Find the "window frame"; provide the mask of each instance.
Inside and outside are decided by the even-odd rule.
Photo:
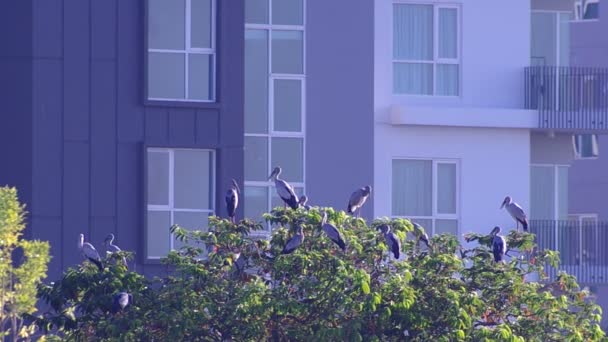
[[[217,190],[216,186],[217,178],[217,151],[214,149],[203,147],[147,146],[143,145],[144,163],[144,171],[143,190],[144,196],[143,200],[144,204],[143,209],[143,228],[144,232],[143,237],[144,263],[160,263],[160,259],[167,256],[153,256],[149,255],[148,246],[148,238],[149,234],[148,223],[148,213],[152,211],[160,211],[169,212],[171,225],[174,225],[174,216],[175,212],[207,213],[207,216],[214,216],[217,210],[217,202],[216,204]],[[210,174],[211,178],[210,183],[210,209],[176,208],[174,204],[175,192],[174,184],[175,160],[175,151],[186,150],[206,152],[210,152],[211,161]],[[148,152],[169,154],[168,185],[168,205],[148,204]],[[174,235],[170,233],[170,251],[174,251]]]
[[[307,61],[306,27],[307,13],[306,8],[307,4],[307,0],[302,0],[302,25],[273,24],[273,18],[272,13],[273,1],[281,1],[279,0],[268,0],[268,22],[263,24],[257,23],[249,23],[245,22],[244,30],[258,30],[265,31],[268,40],[267,45],[268,58],[267,62],[268,74],[268,118],[267,122],[266,133],[249,133],[245,130],[244,137],[264,138],[267,143],[267,170],[269,174],[275,165],[272,165],[272,140],[275,138],[289,138],[300,139],[302,142],[302,182],[296,182],[285,178],[297,193],[300,188],[302,193],[306,194],[306,89]],[[294,80],[300,82],[301,90],[301,101],[300,105],[301,115],[300,119],[301,129],[299,132],[286,131],[275,130],[275,107],[274,109],[275,97],[274,90],[276,80]],[[273,31],[294,31],[302,33],[302,74],[297,74],[277,73],[273,72]],[[267,189],[267,198],[266,200],[267,208],[272,209],[273,192],[276,192],[274,182],[269,180],[261,181],[252,181],[245,178],[244,187],[255,187]],[[270,225],[266,230],[258,232],[253,232],[252,235],[257,235],[266,236],[271,232]],[[281,166],[285,169],[285,164]]]
[[[191,12],[191,4],[193,0],[185,0],[185,14],[184,12],[185,33],[184,37],[185,41],[184,50],[166,49],[154,49],[149,47],[149,23],[150,19],[149,6],[149,0],[144,0],[144,7],[145,16],[144,25],[144,69],[143,74],[144,104],[152,105],[161,104],[169,104],[181,107],[182,106],[190,107],[191,106],[216,108],[219,107],[218,100],[218,60],[217,36],[218,34],[218,9],[217,0],[210,0],[211,4],[211,21],[210,25],[211,44],[211,48],[196,48],[191,46],[191,31],[192,27]],[[178,98],[149,97],[149,57],[150,53],[178,53],[184,55],[184,86],[185,98],[182,99]],[[207,100],[195,99],[188,98],[189,82],[189,55],[204,55],[209,56],[212,66],[210,72],[210,84],[211,98]]]
[[[574,2],[573,19],[570,21],[574,23],[588,22],[592,22],[599,21],[600,11],[599,13],[600,1],[598,0],[575,0]],[[598,7],[598,16],[594,18],[584,18],[585,13],[587,8],[590,3],[595,3]]]
[[[462,98],[463,94],[462,59],[463,61],[462,50],[462,10],[461,5],[456,3],[433,1],[434,2],[424,1],[398,0],[393,0],[391,10],[391,75],[390,79],[391,83],[391,92],[393,96],[418,97],[429,98],[427,97],[450,98]],[[428,5],[433,7],[433,60],[395,59],[394,54],[394,40],[392,36],[394,28],[394,9],[396,5]],[[394,66],[396,63],[407,64],[433,64],[432,85],[432,94],[419,94],[397,93],[394,88],[395,72]],[[439,58],[439,11],[444,8],[451,9],[455,9],[457,14],[456,43],[456,48],[457,58]],[[437,94],[437,64],[454,65],[458,66],[458,94],[454,95],[441,95]]]
[[[437,220],[456,220],[457,224],[457,229],[456,236],[459,236],[461,229],[460,207],[461,203],[460,197],[461,191],[461,179],[460,160],[458,159],[446,158],[428,158],[406,157],[391,157],[391,167],[394,160],[432,161],[432,173],[431,177],[432,181],[431,185],[432,199],[432,216],[408,215],[395,215],[392,211],[392,194],[391,197],[391,217],[396,218],[402,218],[414,221],[417,219],[422,220],[429,220],[433,223],[431,229],[424,227],[430,235],[435,235]],[[455,183],[456,187],[455,192],[455,214],[438,213],[438,164],[448,164],[455,165]],[[393,175],[391,171],[390,185],[391,195],[393,190]]]
[[[599,158],[599,143],[597,135],[592,134],[592,145],[596,146],[597,151],[597,155],[591,156],[583,156],[582,152],[583,140],[583,135],[579,134],[572,135],[572,140],[574,155],[575,160],[595,160]],[[577,149],[577,145],[581,150]],[[591,147],[593,150],[593,146]]]

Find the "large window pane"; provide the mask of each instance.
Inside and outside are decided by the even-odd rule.
[[[169,205],[169,154],[165,152],[160,152],[148,151],[147,156],[147,201],[149,205]]]
[[[439,27],[438,46],[439,58],[457,58],[457,10],[454,8],[439,8]]]
[[[208,227],[208,218],[209,214],[200,212],[185,212],[176,211],[174,214],[174,223],[185,229],[189,231],[206,231]],[[176,239],[175,238],[173,248],[177,250],[186,245],[202,248],[205,245],[197,245],[190,243],[185,243]]]
[[[280,178],[284,179],[291,182],[303,182],[303,161],[304,157],[303,152],[303,139],[299,138],[272,138],[272,167],[281,166],[282,170]]]
[[[301,132],[302,130],[301,120],[302,98],[302,83],[298,80],[274,80],[274,131],[280,131]]]
[[[410,160],[393,160],[392,165],[392,215],[399,216],[432,216],[432,161]]]
[[[432,60],[433,56],[433,5],[421,5],[395,4],[393,14],[393,55],[395,59],[424,60]]]
[[[185,0],[148,0],[148,14],[149,18],[148,33],[148,44],[150,49],[174,49],[181,50],[185,49],[185,16],[186,12],[185,5]]]
[[[268,139],[264,137],[245,137],[245,144],[244,149],[245,159],[244,163],[245,171],[245,179],[249,181],[263,181],[267,180],[270,173],[268,169]]]
[[[565,166],[557,166],[557,180],[558,212],[558,220],[566,220],[568,215],[568,176],[569,168]]]
[[[531,29],[531,57],[533,65],[557,65],[557,50],[556,46],[557,42],[557,36],[556,17],[554,13],[546,12],[532,12]]]
[[[212,20],[212,0],[191,0],[191,47],[196,48],[211,48],[212,46],[211,26]],[[174,1],[172,0],[168,2]]]
[[[530,217],[533,219],[546,219],[551,220],[555,219],[555,174],[553,166],[531,166],[531,194]]]
[[[272,24],[277,25],[303,25],[303,0],[273,0],[272,3]]]
[[[395,94],[416,94],[431,95],[433,91],[433,64],[411,63],[394,63],[393,86]]]
[[[176,208],[193,209],[211,209],[212,207],[212,167],[211,153],[207,151],[187,150],[176,150],[174,157],[174,205]]]
[[[205,100],[209,100],[213,98],[213,84],[212,77],[213,73],[212,66],[212,55],[202,54],[189,54],[189,66],[188,71],[189,77],[188,81],[189,85],[189,99]]]
[[[246,186],[244,192],[244,200],[245,204],[244,208],[245,212],[245,217],[251,219],[255,221],[262,221],[262,214],[268,212],[268,187],[264,187]]]
[[[437,166],[437,211],[441,214],[456,214],[456,164],[440,163]]]
[[[177,53],[164,53],[150,52],[148,62],[148,96],[152,98],[185,99],[185,54]]]
[[[170,229],[171,223],[170,216],[170,212],[166,211],[148,211],[147,218],[147,251],[148,257],[165,257],[170,250],[170,243],[171,239],[170,234]]]
[[[452,64],[437,64],[437,82],[436,91],[437,95],[454,96],[458,95],[459,89],[459,80],[458,65]]]
[[[268,130],[268,78],[269,74],[268,67],[268,32],[265,30],[246,30],[245,35],[245,111],[245,131],[248,133],[266,133]]]
[[[442,234],[447,233],[455,235],[458,235],[458,221],[456,220],[442,219],[437,219],[435,222],[435,234]]]
[[[268,0],[245,0],[245,22],[249,24],[268,24],[268,15],[269,11],[268,7]]]
[[[560,13],[559,16],[560,23],[559,42],[559,54],[560,60],[559,62],[560,66],[569,66],[570,48],[570,22],[573,18],[572,13]]]
[[[300,31],[290,31],[272,30],[272,73],[299,74],[303,74],[303,33]]]

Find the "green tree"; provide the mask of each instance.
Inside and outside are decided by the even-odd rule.
[[[377,219],[368,225],[365,221],[325,207],[328,220],[340,230],[347,244],[346,251],[342,251],[326,236],[321,227],[322,209],[298,210],[278,208],[263,217],[274,229],[270,240],[254,237],[265,225],[246,219],[236,224],[211,216],[208,231],[191,231],[174,225],[170,230],[187,245],[162,261],[171,269],[169,276],[148,281],[118,265],[111,265],[101,273],[91,265],[69,270],[61,281],[41,290],[42,297],[52,304],[53,309],[37,321],[48,329],[59,329],[67,340],[119,340],[242,341],[261,340],[284,341],[290,340],[309,341],[342,340],[357,341],[598,341],[605,337],[599,326],[601,311],[579,287],[571,276],[564,274],[553,280],[546,279],[543,269],[545,264],[555,264],[559,258],[555,252],[535,250],[534,234],[512,232],[506,237],[510,251],[506,263],[494,263],[490,249],[491,237],[478,234],[467,234],[468,244],[462,246],[456,236],[446,234],[433,237],[428,248],[419,243],[420,233],[405,219]],[[376,228],[387,223],[401,240],[404,260],[395,262],[389,255],[385,239]],[[112,314],[109,310],[112,294],[124,290],[130,291],[134,297],[133,304],[122,313]],[[303,243],[291,254],[281,255],[282,248],[301,226],[305,236]]]
[[[23,317],[36,311],[36,299],[37,287],[46,276],[47,266],[50,259],[49,254],[49,246],[47,242],[35,241],[29,241],[22,238],[25,227],[24,221],[25,213],[24,207],[19,203],[16,188],[0,187],[0,305],[1,309],[0,318],[3,338],[9,336],[15,341],[20,337],[28,339],[35,331],[35,325],[25,324]]]

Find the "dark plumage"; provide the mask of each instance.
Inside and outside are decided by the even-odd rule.
[[[293,209],[297,209],[299,205],[298,197],[293,189],[290,184],[283,180],[278,178],[283,169],[278,166],[273,169],[271,174],[268,179],[270,180],[274,179],[276,191],[280,198],[284,201],[285,205]]]
[[[428,248],[430,248],[428,235],[425,231],[423,227],[421,227],[418,223],[414,222],[412,222],[412,223],[414,227],[414,234],[417,238],[420,241],[424,243],[427,247]]]
[[[497,226],[492,231],[490,235],[494,235],[492,242],[492,252],[494,256],[494,262],[501,262],[506,252],[507,245],[505,240],[503,236],[499,235],[501,228]]]
[[[126,292],[120,292],[113,296],[112,313],[117,313],[120,311],[124,310],[128,305],[132,304],[132,295]]]
[[[311,207],[308,205],[307,204],[308,199],[307,196],[303,195],[299,198],[299,203],[298,203],[300,207],[304,208],[306,210],[310,210]]]
[[[288,240],[281,253],[282,254],[289,254],[291,253],[301,245],[304,240],[304,236],[303,229],[301,225],[297,225],[297,233]]]
[[[234,224],[235,220],[236,210],[238,206],[240,190],[236,181],[236,180],[232,179],[232,184],[228,191],[227,190],[225,201],[226,199],[226,204],[228,216]]]
[[[399,259],[401,251],[401,243],[399,239],[395,234],[390,231],[390,226],[386,224],[382,224],[378,229],[382,232],[385,238],[386,243],[389,248],[389,251],[392,252],[395,259]]]
[[[323,230],[332,241],[340,247],[343,251],[346,249],[346,245],[343,237],[339,230],[335,226],[331,224],[326,222],[327,218],[327,214],[325,212],[323,213],[322,228]]]
[[[369,196],[371,192],[371,187],[369,185],[359,189],[352,193],[348,203],[347,209],[347,213],[352,215],[361,208],[366,201]],[[358,215],[360,214],[358,211]]]

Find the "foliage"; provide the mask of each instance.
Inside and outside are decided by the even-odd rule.
[[[149,340],[204,341],[294,340],[303,341],[344,340],[353,341],[596,341],[605,338],[598,324],[602,316],[599,307],[589,301],[587,292],[581,291],[573,277],[562,273],[554,282],[544,278],[543,265],[559,261],[556,252],[535,250],[533,234],[512,232],[506,237],[509,248],[507,262],[497,264],[492,260],[489,237],[478,234],[467,234],[468,243],[462,246],[455,236],[449,234],[434,236],[427,247],[419,243],[420,233],[405,219],[377,219],[369,225],[364,221],[326,207],[328,221],[340,229],[348,246],[343,253],[321,230],[322,213],[318,207],[307,211],[278,208],[263,216],[274,228],[271,239],[256,238],[265,226],[247,219],[236,224],[211,216],[208,231],[191,231],[174,225],[171,229],[176,238],[184,241],[187,247],[171,253],[163,262],[172,270],[167,277],[148,280],[113,263],[100,273],[90,264],[69,270],[59,282],[41,288],[40,297],[50,304],[51,309],[36,321],[42,328],[59,332],[66,340],[133,341]],[[403,242],[404,260],[396,261],[389,257],[384,237],[375,228],[386,222]],[[115,315],[110,312],[112,294],[126,290],[134,296],[133,304]],[[295,226],[302,226],[305,236],[302,245],[291,254],[281,255],[283,247],[296,230]]]
[[[25,314],[30,314],[36,311],[36,299],[37,287],[46,276],[47,266],[50,259],[48,242],[32,241],[23,239],[25,211],[24,206],[19,203],[16,188],[0,187],[0,308],[0,323],[2,328],[1,337],[11,336],[14,341],[20,337],[28,339],[35,331],[35,326],[26,324],[22,318]]]

